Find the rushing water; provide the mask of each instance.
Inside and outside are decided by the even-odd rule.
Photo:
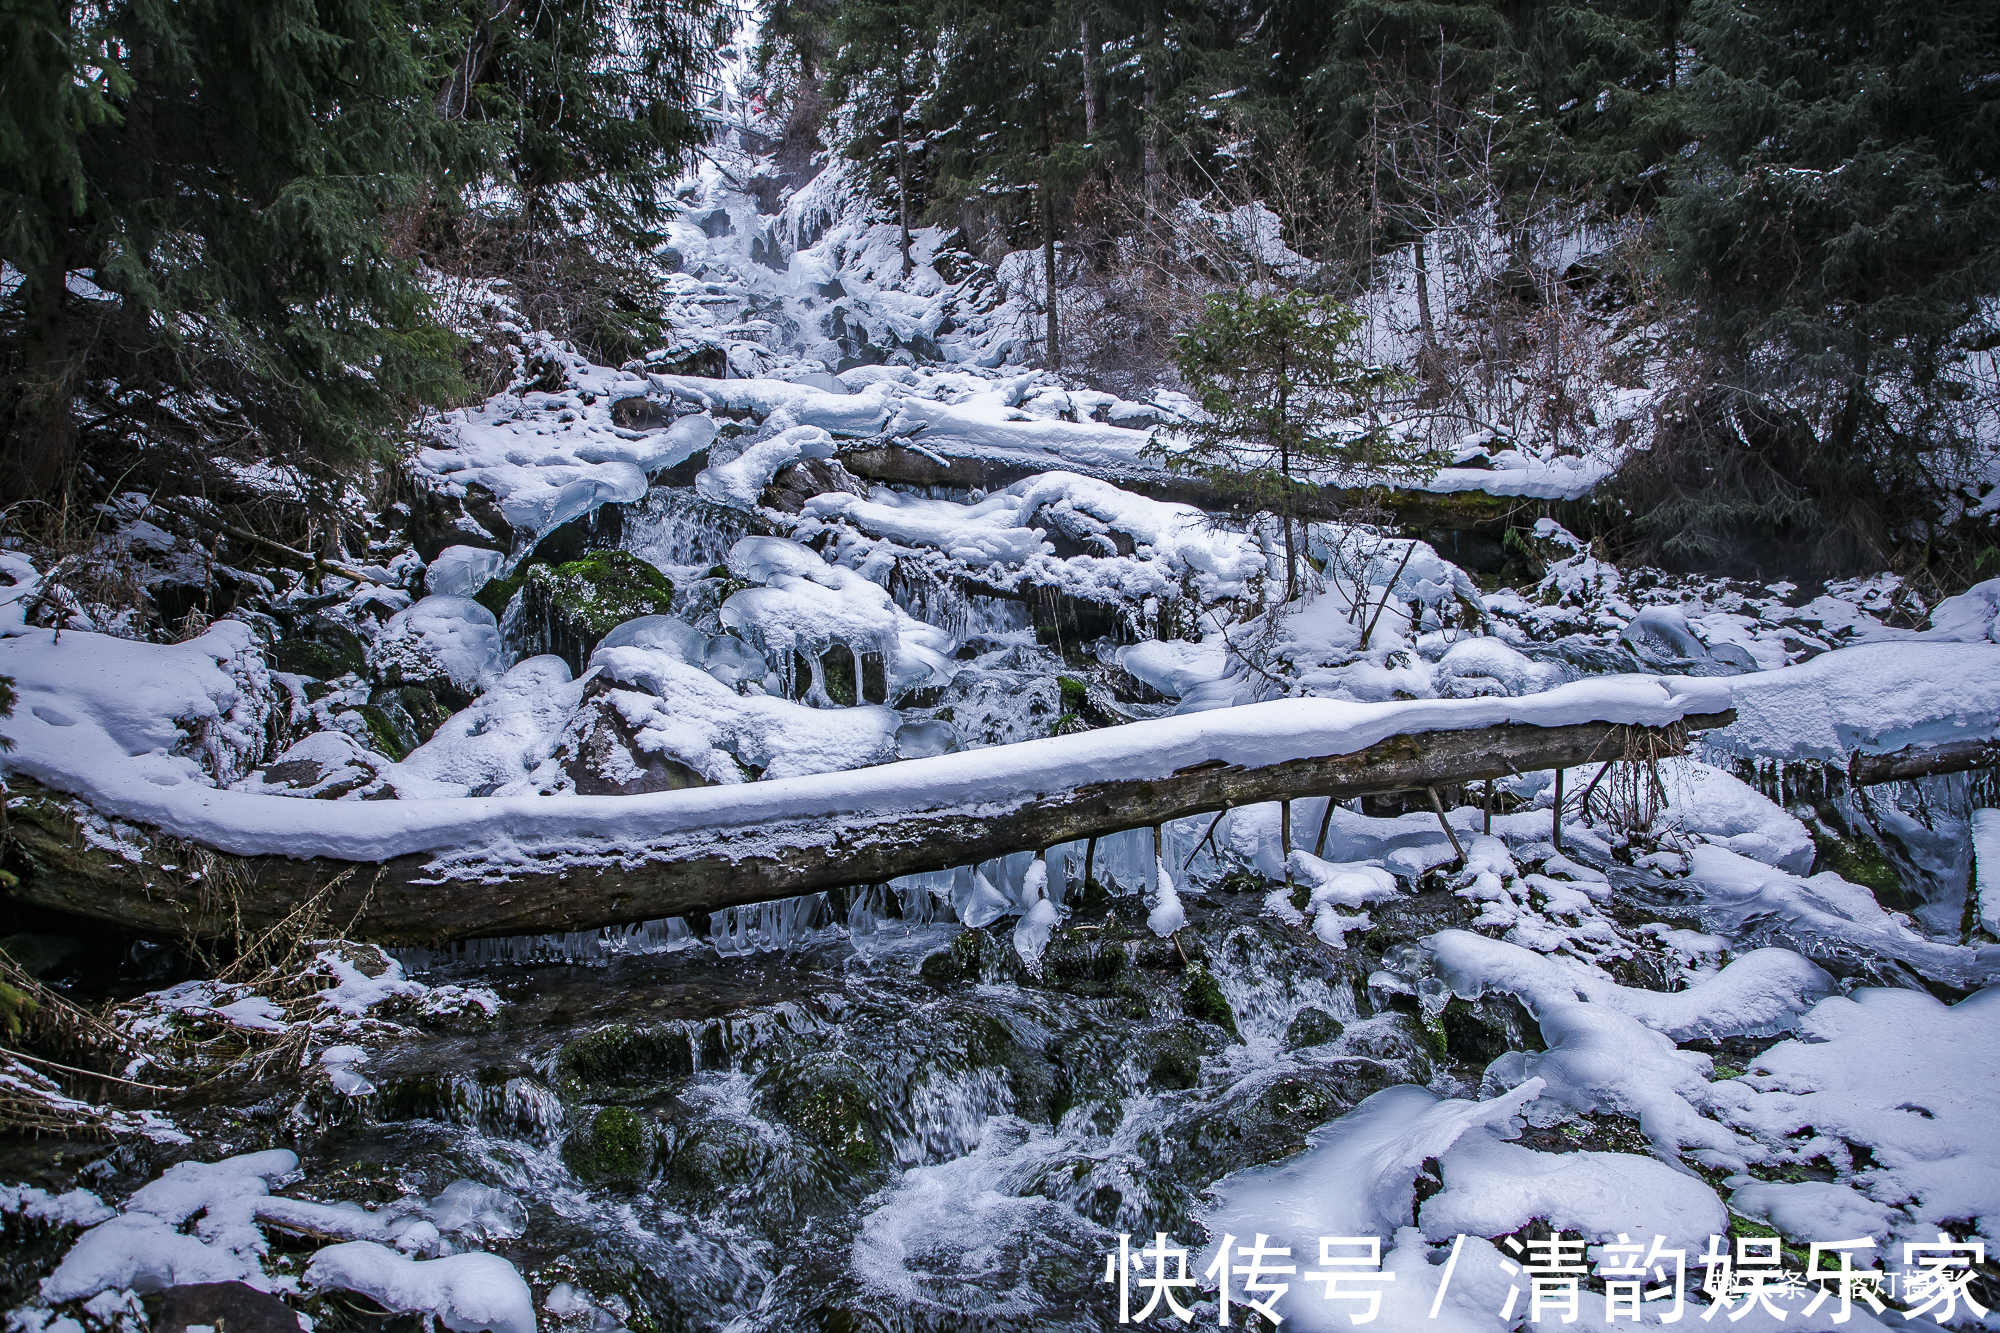
[[[373,1054],[364,1069],[375,1090],[353,1099],[279,1078],[213,1085],[166,1109],[198,1137],[198,1151],[290,1145],[302,1156],[304,1196],[374,1202],[440,1192],[461,1178],[489,1188],[474,1236],[518,1265],[541,1301],[557,1288],[579,1329],[1090,1329],[1116,1320],[1101,1276],[1119,1232],[1199,1242],[1204,1189],[1230,1171],[1298,1152],[1310,1131],[1384,1085],[1411,1080],[1457,1089],[1451,1069],[1412,1015],[1373,1011],[1361,979],[1380,957],[1336,954],[1266,911],[1263,891],[1187,895],[1191,925],[1170,941],[1146,932],[1138,894],[1075,904],[1036,978],[1023,971],[1007,920],[982,931],[901,916],[900,895],[880,890],[831,903],[823,896],[713,917],[706,937],[675,925],[625,932],[590,949],[557,939],[408,956],[428,980],[492,985],[506,1001],[494,1019],[414,1033]],[[1383,939],[1436,927],[1413,907],[1405,932],[1390,922]],[[160,1165],[131,1160],[132,1184]]]

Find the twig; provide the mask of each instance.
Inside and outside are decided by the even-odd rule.
[[[1448,820],[1440,798],[1435,787],[1425,787],[1437,817],[1457,855],[1461,868],[1469,867],[1469,860]]]
[[[1226,805],[1222,810],[1218,812],[1202,839],[1196,846],[1184,863],[1182,874],[1186,874],[1193,861],[1199,854],[1203,847],[1208,845],[1221,821],[1228,812]]]
[[[322,567],[356,584],[379,584],[380,579],[332,561],[300,551],[273,540],[223,522],[219,519],[187,511],[164,499],[153,499],[151,505],[196,524],[210,527],[227,535],[271,549],[309,566]]]
[[[64,1072],[149,1090],[173,1092],[185,1091],[185,1087],[149,1084],[67,1065],[0,1047],[0,1055]]]

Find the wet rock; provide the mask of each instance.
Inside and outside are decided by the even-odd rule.
[[[1217,1025],[1234,1037],[1238,1035],[1236,1019],[1213,974],[1204,966],[1197,964],[1187,968],[1181,987],[1183,1011],[1188,1017]]]
[[[82,941],[66,936],[37,933],[18,933],[0,940],[0,953],[4,953],[31,976],[40,976],[51,971],[83,949]]]
[[[1192,1088],[1200,1083],[1202,1057],[1213,1053],[1214,1039],[1193,1024],[1181,1023],[1160,1030],[1150,1037],[1145,1058],[1149,1081],[1154,1088],[1177,1090]]]
[[[1337,1048],[1340,1054],[1365,1057],[1398,1072],[1392,1082],[1428,1083],[1433,1075],[1438,1043],[1413,1015],[1391,1012],[1348,1025]]]
[[[476,483],[468,483],[462,496],[421,488],[409,502],[410,513],[404,528],[409,540],[425,563],[432,562],[446,548],[459,545],[509,552],[515,534],[500,509],[497,497],[488,489]]]
[[[716,379],[726,378],[728,367],[726,349],[718,343],[691,340],[648,355],[645,369],[654,373]]]
[[[645,395],[631,395],[613,400],[609,409],[613,425],[623,429],[642,432],[664,428],[669,420],[662,404]]]
[[[154,1333],[184,1333],[191,1327],[206,1327],[220,1333],[296,1333],[302,1328],[298,1315],[277,1297],[237,1281],[177,1285],[166,1289],[161,1295],[160,1313],[150,1322]]]
[[[948,946],[927,956],[921,964],[920,973],[926,981],[938,986],[953,986],[987,984],[999,978],[1002,951],[999,944],[984,929],[965,929],[954,937]]]
[[[1519,1002],[1509,995],[1491,994],[1470,1002],[1455,997],[1448,1001],[1440,1017],[1446,1052],[1453,1058],[1481,1069],[1507,1051],[1546,1049],[1538,1025]]]
[[[1288,1025],[1285,1034],[1285,1046],[1290,1050],[1324,1045],[1338,1039],[1345,1030],[1345,1025],[1324,1010],[1309,1006],[1299,1011]]]
[[[404,685],[379,687],[370,693],[369,704],[380,711],[394,731],[404,753],[427,742],[453,713],[439,698],[435,690],[424,686]]]
[[[791,1125],[804,1139],[853,1167],[872,1168],[882,1161],[881,1093],[861,1063],[841,1055],[817,1054],[776,1063],[758,1076],[757,1085],[760,1103],[775,1117]]]

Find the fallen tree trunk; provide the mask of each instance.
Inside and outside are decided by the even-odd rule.
[[[1227,493],[1198,476],[1173,474],[1163,469],[1143,472],[1097,467],[1072,461],[995,458],[873,442],[841,450],[837,458],[854,476],[880,484],[994,491],[1057,468],[1108,481],[1125,490],[1156,500],[1188,504],[1211,512],[1239,511],[1244,507],[1241,495]],[[1590,503],[1491,494],[1484,491],[1435,492],[1396,487],[1361,489],[1322,486],[1316,503],[1308,501],[1299,516],[1310,519],[1336,519],[1368,508],[1385,507],[1403,527],[1449,532],[1480,533],[1498,538],[1511,526],[1530,526],[1537,517],[1554,516],[1567,524],[1587,522]]]
[[[405,855],[377,864],[217,853],[152,831],[106,826],[73,799],[15,776],[8,834],[27,862],[15,899],[162,935],[215,937],[263,931],[293,915],[311,915],[353,938],[387,944],[428,944],[468,938],[575,931],[708,911],[955,867],[1213,811],[1275,800],[1325,796],[1342,801],[1363,795],[1453,785],[1619,757],[1643,737],[1655,740],[1651,753],[1680,751],[1687,732],[1727,725],[1734,713],[1690,714],[1666,729],[1600,722],[1550,726],[1520,723],[1396,734],[1354,752],[1244,767],[1213,759],[1163,776],[1059,786],[1010,803],[796,818],[754,825],[684,830],[614,855],[526,858],[502,875],[453,879],[431,855]]]
[[[1848,768],[1849,783],[1857,787],[1988,768],[2000,767],[2000,740],[1983,739],[1961,741],[1931,746],[1912,746],[1887,754],[1855,754]]]

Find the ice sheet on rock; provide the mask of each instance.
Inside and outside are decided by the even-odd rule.
[[[1901,960],[1934,979],[1960,987],[1983,986],[2000,979],[2000,944],[1974,948],[1931,941],[1913,929],[1907,915],[1885,911],[1869,890],[1828,871],[1804,878],[1767,866],[1718,846],[1699,846],[1691,853],[1688,883],[1701,889],[1697,908],[1706,928],[1734,935],[1754,923],[1759,930],[1783,929],[1797,939]]]
[[[1536,1219],[1594,1242],[1614,1241],[1621,1232],[1636,1236],[1664,1235],[1669,1245],[1700,1253],[1708,1236],[1728,1230],[1729,1212],[1708,1184],[1648,1156],[1596,1151],[1545,1153],[1502,1141],[1483,1128],[1463,1135],[1439,1157],[1443,1190],[1423,1202],[1418,1220],[1427,1239],[1448,1240],[1459,1234],[1495,1236],[1513,1233]]]
[[[1992,1151],[1992,1129],[2000,1113],[2000,991],[1986,988],[1950,1007],[1917,990],[1862,989],[1822,1001],[1803,1021],[1799,1036],[1764,1051],[1743,1078],[1714,1085],[1723,1118],[1791,1161],[1826,1155],[1843,1162],[1851,1145],[1866,1147],[1874,1160],[1843,1183],[1879,1204],[1901,1209],[1896,1231],[1913,1240],[1931,1240],[1940,1226],[1955,1219],[1989,1235],[2000,1222],[2000,1161]],[[1813,1224],[1798,1235],[1817,1239],[1833,1235],[1835,1221],[1865,1206],[1822,1192],[1760,1198],[1765,1205],[1783,1205],[1789,1221]]]
[[[313,1255],[302,1277],[307,1286],[359,1292],[392,1312],[429,1314],[455,1333],[535,1333],[536,1321],[530,1289],[510,1262],[494,1254],[469,1253],[429,1260],[414,1260],[375,1242],[357,1241],[328,1246]]]
[[[1548,1006],[1579,1001],[1608,1006],[1675,1040],[1741,1035],[1767,1035],[1792,1030],[1814,1002],[1838,990],[1831,976],[1790,949],[1761,948],[1742,955],[1720,971],[1678,992],[1666,993],[1621,986],[1600,970],[1566,956],[1546,956],[1518,945],[1459,930],[1445,930],[1427,939],[1435,968],[1461,999],[1473,1000],[1490,990],[1512,994],[1537,1016]]]
[[[432,594],[391,618],[382,628],[369,650],[370,666],[380,678],[418,683],[443,678],[470,695],[478,695],[500,677],[503,665],[503,649],[497,620],[491,612],[469,597]]]
[[[765,488],[781,468],[807,458],[831,458],[835,451],[834,441],[825,429],[815,425],[793,425],[748,445],[735,458],[723,463],[713,463],[696,478],[696,491],[702,498],[744,509],[755,509]]]
[[[428,594],[451,597],[472,597],[490,580],[498,574],[505,562],[505,553],[485,548],[455,544],[444,549],[424,570],[424,584]]]
[[[405,797],[480,796],[538,790],[542,780],[536,772],[548,758],[556,735],[581,698],[585,682],[572,679],[568,665],[559,656],[543,655],[520,661],[469,707],[446,720],[428,742],[412,751],[393,771],[393,781]]]
[[[1560,663],[1536,662],[1491,635],[1459,639],[1450,646],[1436,665],[1438,693],[1446,697],[1474,697],[1487,694],[1518,696],[1546,690],[1573,677]]]
[[[2000,938],[2000,810],[1981,809],[1973,811],[1971,819],[1971,833],[1973,844],[1975,909],[1980,926],[1990,935]]]

